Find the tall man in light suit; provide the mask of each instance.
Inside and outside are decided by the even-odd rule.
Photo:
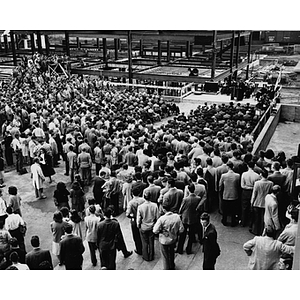
[[[231,227],[236,226],[236,217],[238,205],[239,197],[240,179],[240,175],[233,171],[233,164],[231,161],[227,161],[228,172],[222,175],[221,176],[219,184],[219,190],[222,201],[222,205],[223,215],[222,221],[221,221],[224,226],[227,226],[227,216],[230,215],[231,217]]]

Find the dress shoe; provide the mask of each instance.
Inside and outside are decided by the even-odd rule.
[[[189,255],[194,253],[191,251],[187,251],[186,249],[186,254]]]
[[[124,256],[124,258],[127,258],[133,254],[133,251],[128,251]]]
[[[177,253],[181,255],[183,254],[183,251],[175,250],[175,253]]]

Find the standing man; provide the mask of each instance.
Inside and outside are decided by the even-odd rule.
[[[175,187],[175,182],[174,178],[169,178],[168,181],[167,187],[169,188],[168,192],[166,192],[163,196],[163,205],[165,205],[169,207],[171,212],[177,213],[181,205],[183,199],[183,195],[184,195],[182,190]]]
[[[142,250],[143,260],[150,261],[154,260],[154,238],[153,227],[159,216],[158,212],[158,208],[157,204],[150,201],[150,191],[144,193],[145,202],[138,207],[137,212],[137,225],[140,230],[141,239],[142,243]]]
[[[279,219],[278,210],[278,201],[277,197],[281,190],[280,186],[275,184],[272,188],[271,193],[266,196],[265,201],[265,205],[264,224],[265,228],[269,227],[273,229],[275,233],[275,237],[277,237],[281,226]]]
[[[81,177],[85,184],[89,185],[91,180],[91,176],[92,160],[90,153],[88,153],[86,148],[84,147],[83,146],[82,151],[78,156],[77,160],[79,169],[81,174]]]
[[[175,248],[178,235],[184,231],[184,228],[179,215],[170,211],[170,206],[163,204],[163,210],[165,214],[159,218],[153,228],[153,234],[159,234],[159,241],[161,246],[161,250],[163,261],[163,265],[165,270],[175,270]]]
[[[49,250],[42,250],[40,247],[40,241],[38,236],[32,236],[31,239],[31,244],[33,248],[33,250],[26,254],[25,261],[25,262],[28,266],[30,270],[39,270],[40,268],[40,264],[46,261],[48,262],[52,270],[54,268],[53,267],[51,255]]]
[[[192,253],[192,245],[195,238],[195,234],[197,230],[199,215],[197,209],[200,205],[201,201],[200,197],[196,196],[195,191],[195,186],[193,183],[188,186],[189,193],[189,197],[183,199],[182,204],[179,211],[179,215],[181,215],[181,219],[184,227],[184,231],[180,235],[178,244],[176,252],[182,255],[183,251],[183,248],[187,233],[189,237],[187,246],[186,251],[187,255]]]
[[[145,202],[144,198],[140,197],[139,196],[139,191],[140,190],[136,189],[132,191],[133,195],[133,199],[128,203],[128,206],[126,212],[126,216],[130,219],[132,234],[134,242],[136,247],[135,251],[138,255],[142,255],[142,244],[141,237],[139,232],[139,228],[137,226],[137,214],[138,206]]]
[[[31,166],[32,179],[33,185],[35,189],[36,198],[41,199],[45,199],[46,197],[43,193],[43,182],[45,181],[45,177],[44,176],[39,162],[39,158],[37,157],[35,157]]]
[[[146,189],[145,187],[143,194],[145,195],[147,192],[149,196],[149,201],[150,201],[157,204],[159,196],[160,196],[160,192],[161,188],[160,186],[154,184],[154,179],[152,175],[151,175],[147,177],[147,180],[149,185]]]
[[[221,221],[224,226],[227,226],[227,216],[230,215],[231,217],[231,225],[232,227],[236,226],[236,217],[238,204],[239,194],[240,179],[240,175],[233,171],[233,164],[231,161],[227,161],[228,172],[222,175],[219,184],[219,188],[220,196],[222,199],[222,206],[223,216]]]
[[[109,270],[116,270],[116,258],[117,250],[116,246],[122,235],[121,230],[119,223],[116,219],[112,219],[112,210],[109,208],[107,208],[104,213],[105,219],[99,223],[98,227],[97,236],[97,242],[100,254],[101,268],[105,268]]]
[[[249,231],[255,235],[261,235],[263,231],[264,227],[265,200],[266,196],[270,193],[274,183],[268,180],[267,181],[268,173],[266,170],[262,169],[260,172],[261,174],[261,178],[260,180],[255,182],[251,199],[251,209],[253,210],[253,214],[252,227]]]
[[[241,207],[242,211],[241,218],[241,224],[244,228],[245,227],[250,219],[250,204],[253,191],[254,185],[256,181],[260,180],[260,176],[256,173],[253,171],[254,165],[255,165],[253,161],[249,161],[248,164],[248,171],[243,173],[242,172],[241,181],[241,185],[242,191],[241,200],[242,204]]]
[[[84,253],[85,249],[82,240],[79,236],[72,234],[73,227],[69,222],[65,228],[65,236],[60,242],[60,259],[61,263],[65,265],[65,269],[68,270],[81,270],[82,268],[83,258],[82,254]]]
[[[90,205],[92,206],[89,206],[89,211],[90,215],[86,216],[84,220],[85,220],[86,228],[86,240],[88,243],[89,248],[90,252],[91,261],[94,267],[97,263],[96,253],[97,247],[97,235],[98,225],[100,221],[100,217],[95,216],[96,209],[94,205]]]
[[[284,253],[290,254],[294,253],[295,246],[286,246],[280,241],[274,239],[276,232],[271,227],[267,227],[265,231],[266,235],[264,236],[256,236],[251,240],[250,240],[243,245],[245,251],[249,257],[249,266],[248,264],[250,270],[274,270],[278,269],[278,265],[280,258],[280,256]]]
[[[74,181],[74,177],[77,172],[78,167],[77,166],[77,155],[74,151],[74,146],[70,144],[68,153],[66,155],[66,159],[68,163],[70,175],[71,183],[75,182]]]
[[[217,257],[220,255],[220,248],[217,242],[217,233],[214,225],[210,223],[210,216],[209,214],[204,212],[200,217],[200,219],[203,229],[203,236],[202,240],[203,246],[203,251],[204,255],[203,262],[203,270],[214,270]]]

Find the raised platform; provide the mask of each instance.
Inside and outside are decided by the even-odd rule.
[[[250,103],[250,105],[256,105],[257,103],[258,102],[254,99],[256,98],[243,99],[242,101],[231,100],[231,97],[227,95],[219,94],[207,94],[205,93],[201,94],[197,94],[191,93],[183,99],[183,102],[199,103],[200,106],[206,102],[209,104],[214,104],[212,103],[220,104],[225,103],[227,104],[231,102],[238,103],[247,104],[245,103]]]

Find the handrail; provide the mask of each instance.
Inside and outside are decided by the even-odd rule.
[[[266,123],[269,118],[271,114],[271,112],[272,106],[269,106],[267,110],[264,113],[257,124],[253,130],[251,134],[253,137],[255,141],[257,137]]]

